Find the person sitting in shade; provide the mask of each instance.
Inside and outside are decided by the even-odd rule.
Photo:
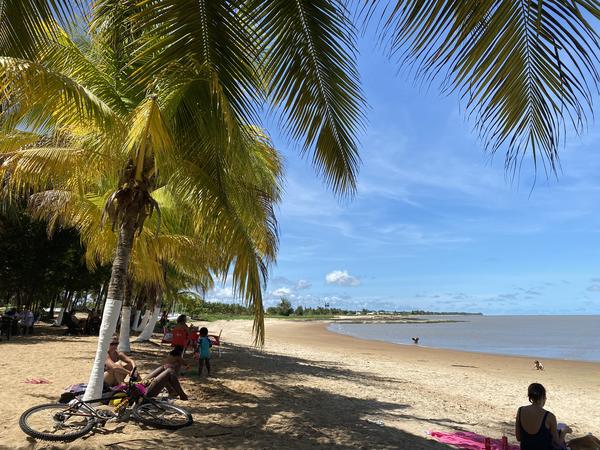
[[[182,358],[183,350],[182,346],[175,346],[164,361],[162,365],[149,374],[147,378],[152,381],[148,388],[147,395],[151,397],[156,396],[165,388],[168,392],[170,397],[178,396],[182,400],[187,400],[188,396],[183,390],[179,381],[178,377],[182,368],[189,366]]]
[[[562,450],[566,449],[565,438],[566,434],[572,432],[568,426],[564,425],[559,429],[555,415],[549,411],[545,410],[544,406],[546,402],[546,391],[543,385],[539,383],[531,383],[528,388],[528,396],[530,405],[520,407],[517,412],[515,427],[515,435],[520,444],[521,450]]]
[[[104,367],[104,383],[111,387],[123,383],[126,377],[131,374],[134,368],[136,367],[134,361],[125,354],[119,351],[118,348],[119,341],[117,336],[114,335],[110,343]]]

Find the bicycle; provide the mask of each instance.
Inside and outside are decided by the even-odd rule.
[[[128,406],[132,406],[130,415],[139,422],[153,427],[174,430],[188,426],[193,423],[192,415],[184,409],[163,401],[152,398],[146,396],[144,387],[135,383],[135,368],[125,390],[114,394],[111,398],[104,398],[84,401],[76,398],[72,400],[67,404],[57,403],[40,405],[30,408],[21,415],[19,422],[20,427],[25,433],[34,438],[47,441],[58,441],[69,442],[81,437],[88,433],[96,427],[103,427],[109,419],[123,418],[126,414]],[[110,406],[114,406],[114,411],[96,408],[91,404],[104,403],[108,400]]]

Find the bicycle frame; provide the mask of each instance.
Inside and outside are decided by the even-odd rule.
[[[102,397],[102,398],[87,400],[74,399],[65,405],[65,412],[68,411],[69,416],[92,417],[98,421],[106,421],[108,418],[101,416],[91,404],[104,403],[108,400],[109,402],[111,398]],[[130,376],[127,389],[122,391],[125,395],[120,403],[113,408],[118,413],[127,408],[131,403],[132,398],[135,403],[141,399],[145,401],[154,402],[154,400],[143,394],[135,385],[133,380],[134,378],[136,369],[134,368]]]

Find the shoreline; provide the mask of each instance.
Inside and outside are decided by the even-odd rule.
[[[542,357],[534,355],[523,355],[503,353],[487,352],[472,350],[465,350],[452,348],[429,346],[421,344],[416,344],[397,342],[393,342],[382,339],[359,337],[353,335],[330,330],[329,326],[339,323],[368,324],[373,323],[382,324],[391,323],[389,324],[404,323],[406,322],[343,322],[322,320],[325,325],[325,331],[335,335],[351,337],[364,341],[370,341],[379,343],[383,343],[411,348],[416,347],[428,349],[464,353],[471,353],[481,355],[504,357],[511,357],[524,358],[531,361],[537,359],[545,361],[586,363],[595,364],[600,368],[600,360],[592,360],[576,359],[549,357]],[[424,323],[454,323],[463,321],[445,321],[443,322],[421,322]]]
[[[436,347],[406,343],[396,343],[379,339],[365,338],[355,336],[336,332],[329,329],[329,325],[337,323],[334,321],[324,320],[322,321],[314,321],[305,324],[314,326],[320,329],[310,330],[312,332],[326,333],[330,339],[334,340],[338,337],[343,337],[352,339],[361,342],[369,343],[368,347],[377,346],[379,351],[383,343],[386,351],[394,351],[394,347],[401,347],[404,351],[412,349],[417,349],[425,351],[429,351],[437,357],[444,353],[457,359],[469,358],[469,356],[480,358],[489,358],[494,359],[501,358],[521,360],[530,363],[535,356],[517,355],[464,350]],[[563,364],[588,366],[599,370],[600,377],[600,361],[577,360],[556,358],[544,358],[543,362]]]

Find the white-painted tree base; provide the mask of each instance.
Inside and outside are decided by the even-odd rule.
[[[151,312],[148,308],[145,312],[141,321],[136,329],[137,332],[141,332],[145,327],[150,319],[151,315]]]
[[[131,331],[136,331],[137,327],[138,327],[141,313],[141,311],[136,309],[133,322],[131,324]]]
[[[123,306],[121,313],[121,324],[119,336],[119,343],[118,350],[122,352],[127,353],[131,352],[130,341],[130,328],[131,306]]]
[[[158,320],[160,312],[160,307],[155,307],[154,311],[150,317],[150,319],[141,333],[137,338],[135,342],[148,341],[152,335],[155,326]]]
[[[97,349],[88,384],[83,399],[86,400],[96,399],[101,397],[104,378],[104,365],[107,355],[108,348],[112,337],[115,332],[122,302],[107,298],[99,334]]]
[[[60,308],[60,311],[56,320],[54,324],[55,326],[59,326],[63,323],[62,322],[64,315],[65,308]]]

